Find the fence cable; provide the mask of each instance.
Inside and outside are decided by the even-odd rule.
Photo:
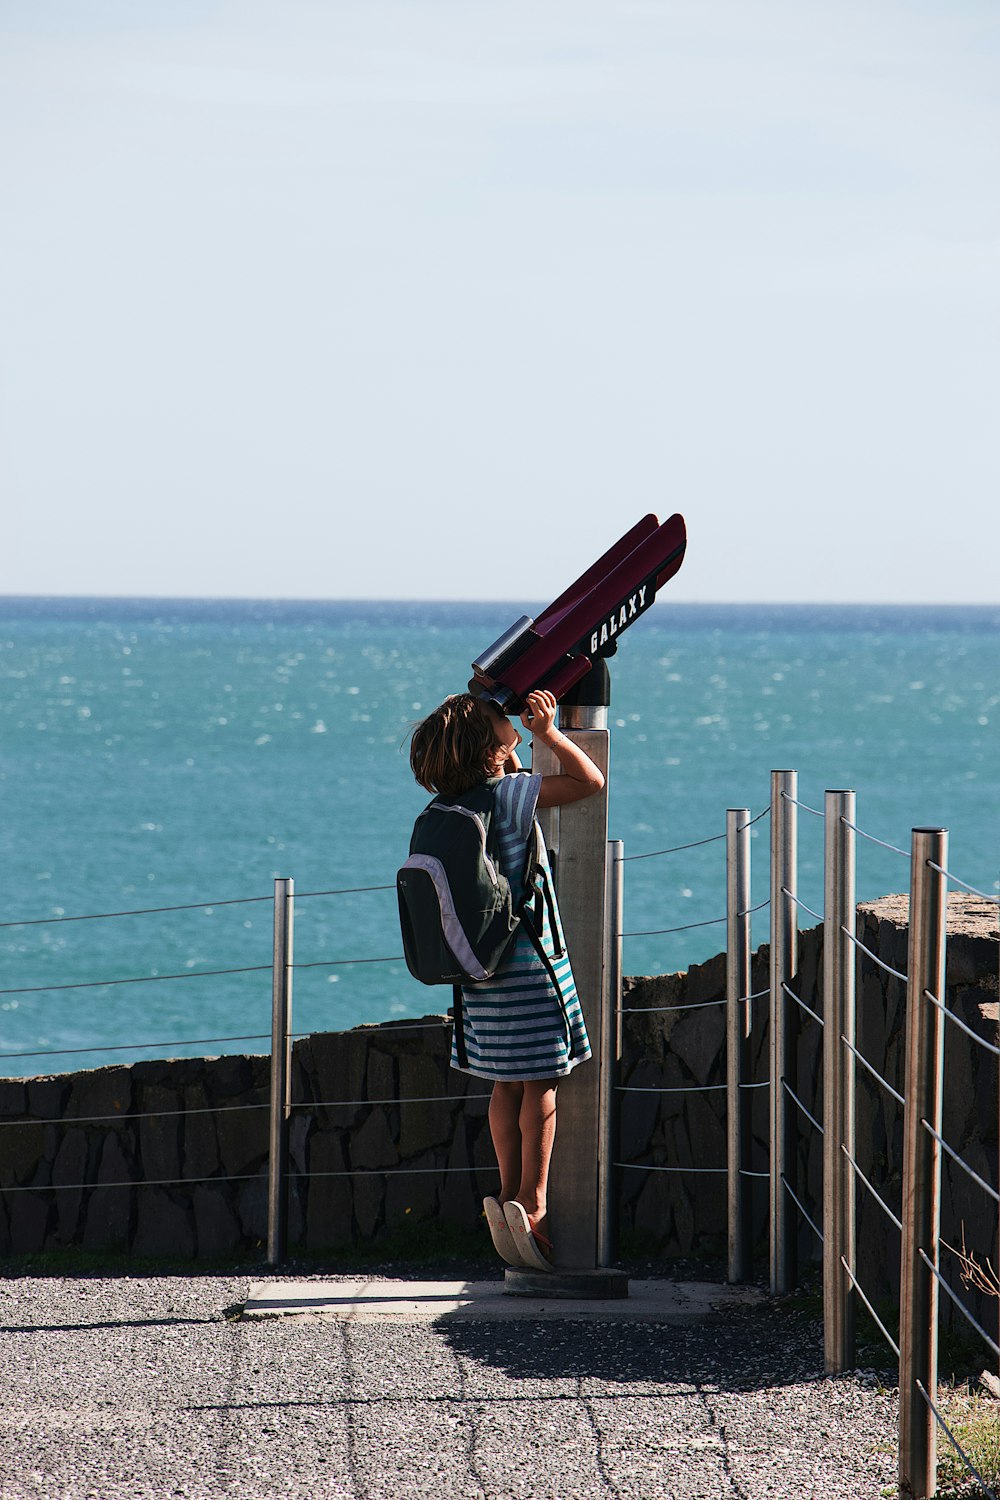
[[[348,894],[391,891],[396,889],[395,885],[378,885],[376,886],[316,891],[294,892],[294,900],[306,899],[313,897],[336,896]]]
[[[716,999],[700,1002],[694,1002],[677,1005],[654,1007],[622,1007],[620,1011],[621,1015],[634,1014],[657,1014],[672,1011],[683,1011],[704,1008],[727,1003],[724,996]]]
[[[666,935],[690,930],[711,925],[719,925],[727,922],[728,918],[724,916],[717,919],[712,919],[686,924],[665,929],[642,931],[624,932],[619,935],[623,938],[629,938],[643,936]]]
[[[227,969],[192,971],[179,974],[154,975],[40,986],[0,989],[0,995],[18,995],[34,993],[47,993],[81,988],[108,987],[129,984],[139,984],[177,980],[188,980],[206,977],[264,972],[271,972],[272,964]]]
[[[906,859],[910,859],[910,852],[876,837],[868,833],[857,825],[851,822],[845,817],[841,816],[840,822],[865,839],[900,855]]]
[[[818,1227],[791,1187],[783,1173],[780,1176],[780,1181],[807,1223],[817,1237],[821,1244],[825,1242],[823,1233]]]
[[[797,908],[803,910],[820,922],[824,922],[825,919],[823,915],[815,911],[793,893],[786,887],[782,886],[781,889],[782,894],[789,898]]]
[[[78,1055],[116,1051],[132,1051],[152,1048],[203,1045],[219,1042],[254,1040],[271,1040],[271,1032],[264,1034],[186,1039],[166,1041],[138,1042],[123,1044],[99,1044],[88,1047],[84,1047],[0,1053],[0,1059]]]
[[[922,1118],[921,1123],[931,1136],[945,1151],[952,1160],[978,1185],[983,1189],[994,1202],[1000,1205],[1000,1194],[973,1169],[966,1162],[930,1124],[927,1120]]]
[[[145,1111],[134,1113],[82,1117],[76,1116],[65,1116],[57,1118],[40,1118],[6,1119],[0,1122],[0,1128],[27,1126],[57,1126],[70,1127],[83,1124],[115,1122],[123,1126],[137,1124],[146,1119],[156,1119],[195,1115],[245,1111],[265,1110],[270,1108],[270,1103],[265,1101],[235,1105],[218,1105],[180,1109]]]
[[[1000,1359],[1000,1346],[986,1331],[967,1308],[961,1298],[955,1293],[941,1273],[939,1267],[934,1264],[922,1248],[918,1247],[918,1254],[933,1275],[939,1285],[970,1324],[980,1335],[995,1355]]]
[[[625,1093],[647,1092],[652,1093],[700,1093],[727,1090],[728,1084],[718,1084],[716,1085],[673,1086],[626,1086],[616,1085],[614,1092]]]
[[[905,1097],[894,1088],[878,1071],[847,1037],[842,1033],[840,1039],[847,1047],[854,1057],[866,1070],[901,1106],[905,1107],[906,1102]]]
[[[786,791],[782,790],[780,794],[782,799],[804,810],[821,819],[825,817],[825,813],[799,800],[792,796]]]
[[[850,941],[853,945],[859,948],[881,968],[904,983],[908,982],[907,975],[891,967],[869,948],[853,933],[842,923],[840,930]]]
[[[784,1090],[791,1098],[805,1117],[813,1126],[821,1136],[825,1135],[824,1127],[818,1122],[783,1077],[781,1083]]]
[[[707,1168],[691,1166],[676,1167],[664,1166],[657,1166],[643,1163],[614,1161],[612,1165],[619,1168],[676,1174],[691,1173],[706,1175],[728,1174],[728,1168]]]
[[[258,1173],[238,1175],[232,1174],[174,1179],[149,1179],[138,1181],[104,1181],[80,1183],[53,1183],[0,1187],[0,1194],[33,1192],[37,1193],[87,1190],[100,1191],[109,1189],[199,1185],[210,1181],[220,1185],[238,1181],[267,1181],[267,1170]]]
[[[491,1095],[485,1092],[451,1095],[420,1096],[367,1099],[309,1100],[294,1101],[289,1108],[296,1110],[313,1110],[342,1107],[383,1106],[405,1105],[417,1103],[471,1102],[490,1099]]]
[[[721,841],[727,839],[727,834],[723,833],[700,840],[661,850],[639,854],[622,856],[619,862],[625,862],[641,860],[684,851]],[[741,831],[753,825],[769,814],[771,808],[768,806],[746,823],[740,825],[737,831]]]
[[[900,1348],[891,1335],[861,1286],[856,1276],[842,1254],[840,1260],[841,1264],[853,1286],[862,1300],[866,1308],[883,1335],[898,1360],[900,1356]]]
[[[872,1197],[894,1224],[902,1234],[903,1226],[901,1221],[881,1196],[866,1176],[855,1159],[842,1142],[840,1148],[856,1176],[864,1185]]]
[[[972,1463],[954,1435],[920,1380],[916,1380],[915,1385],[920,1392],[937,1421],[944,1431],[969,1472],[980,1486],[984,1494],[991,1500],[998,1500],[996,1493],[987,1483]]]
[[[966,890],[992,904],[1000,905],[1000,896],[988,894],[963,881],[944,868],[933,861],[928,860],[927,865],[954,883],[962,887]]]
[[[821,1026],[825,1026],[824,1018],[821,1016],[805,1002],[783,981],[780,986],[783,992],[805,1011],[809,1016]]]
[[[156,914],[192,910],[206,910],[218,907],[269,902],[273,902],[273,895],[191,903],[158,907],[79,915],[63,915],[42,919],[25,919],[0,923],[0,929],[16,927],[99,920],[137,915]]]
[[[928,990],[924,990],[924,997],[943,1013],[945,1017],[959,1028],[982,1048],[994,1056],[1000,1057],[1000,1047],[990,1043],[976,1033],[941,1001]]]
[[[404,961],[404,955],[392,955],[394,956],[367,958],[301,962],[294,962],[287,965],[288,968],[298,970],[335,967],[340,966],[351,966],[400,962]]]

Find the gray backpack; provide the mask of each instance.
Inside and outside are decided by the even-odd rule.
[[[541,941],[542,903],[548,903],[552,931],[558,931],[551,890],[540,855],[537,823],[528,844],[520,901],[499,866],[495,817],[495,789],[498,783],[494,778],[456,797],[438,796],[432,800],[415,821],[408,858],[397,872],[396,884],[405,961],[412,976],[425,985],[453,985],[456,1044],[460,1065],[467,1066],[461,1014],[461,985],[492,979],[522,926],[551,977],[561,1000],[560,985]]]
[[[410,843],[409,856],[398,872],[396,882],[405,960],[412,976],[426,985],[484,981],[494,975],[513,939],[520,921],[511,887],[499,866],[495,820],[495,780],[470,789],[458,797],[436,797],[417,818]]]

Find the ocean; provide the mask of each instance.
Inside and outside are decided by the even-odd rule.
[[[470,661],[531,604],[85,600],[0,598],[0,1075],[15,1077],[149,1057],[268,1049],[273,878],[291,876],[296,885],[294,1026],[299,1033],[440,1011],[449,997],[413,983],[402,964],[392,883],[424,796],[409,774],[406,738],[412,723],[468,679]],[[673,606],[666,597],[628,632],[612,662],[610,833],[625,842],[626,866],[625,931],[685,930],[625,940],[626,973],[672,972],[724,947],[725,845],[717,840],[681,852],[657,853],[723,833],[727,806],[766,807],[771,768],[797,768],[802,802],[820,809],[825,787],[856,788],[859,826],[905,851],[912,826],[949,826],[951,870],[983,891],[1000,892],[1000,607]],[[859,840],[858,899],[906,889],[908,864],[895,850]],[[800,897],[822,909],[822,823],[800,813]],[[767,819],[754,826],[752,902],[767,900]],[[754,945],[767,940],[767,911],[755,916]]]

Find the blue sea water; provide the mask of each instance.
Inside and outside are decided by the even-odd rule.
[[[402,965],[392,889],[324,896],[345,888],[391,886],[424,794],[412,783],[405,754],[407,729],[447,693],[465,687],[470,661],[530,604],[295,603],[0,599],[0,1055],[0,1074],[18,1076],[146,1056],[266,1049],[270,1023],[271,897],[275,875],[296,879],[296,964],[294,1006],[296,1030],[337,1028],[440,1010],[443,994],[415,985]],[[633,856],[713,837],[724,830],[727,806],[766,807],[771,768],[797,768],[802,801],[821,808],[825,787],[855,787],[860,826],[905,850],[912,826],[949,825],[952,870],[982,890],[1000,891],[1000,608],[674,606],[664,599],[628,633],[612,663],[610,830]],[[712,955],[724,944],[724,844],[719,842],[626,864],[626,931],[686,927],[684,932],[626,940],[627,973],[667,972]],[[909,869],[900,854],[860,840],[859,899],[905,889]],[[800,814],[801,897],[820,910],[822,823]],[[767,820],[755,825],[753,901],[766,899]],[[56,920],[125,910],[144,914],[85,921]],[[755,918],[754,944],[767,940],[767,911]]]

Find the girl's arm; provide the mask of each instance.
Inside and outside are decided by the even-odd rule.
[[[522,717],[522,724],[532,732],[533,739],[547,745],[554,753],[561,766],[561,774],[542,776],[537,805],[541,808],[566,805],[593,795],[600,791],[605,783],[604,775],[587,754],[554,726],[557,705],[554,696],[545,690],[537,690],[527,695],[527,708]]]

